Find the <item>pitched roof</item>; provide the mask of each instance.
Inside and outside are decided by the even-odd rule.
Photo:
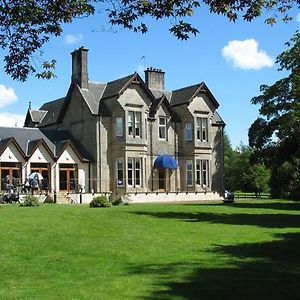
[[[205,93],[209,98],[212,102],[215,107],[218,108],[219,104],[204,82],[200,82],[202,83],[198,84],[179,89],[172,92],[171,101],[171,105],[174,106],[180,105],[191,102],[194,97],[199,93]]]
[[[128,85],[135,74],[132,74],[125,77],[112,81],[108,83],[103,94],[102,99],[104,99],[112,97],[117,95],[122,91],[124,87]]]
[[[82,93],[84,99],[90,110],[92,114],[98,114],[99,110],[100,102],[100,100],[106,87],[106,84],[100,83],[89,83],[89,89],[84,89],[80,88],[80,92]]]
[[[51,152],[53,156],[55,156],[56,150],[56,144],[58,144],[62,141],[68,140],[73,146],[76,150],[82,160],[86,161],[91,160],[89,155],[84,146],[74,139],[70,132],[68,131],[49,129],[34,128],[0,127],[0,145],[3,147],[6,140],[13,137],[21,150],[29,156],[33,153],[34,149],[42,140]]]
[[[217,111],[215,111],[213,116],[212,123],[214,125],[219,125],[224,126],[226,125],[222,118],[220,116]]]
[[[176,122],[180,122],[180,118],[179,117],[170,104],[166,96],[164,95],[163,95],[159,98],[157,98],[152,101],[149,111],[149,117],[151,118],[155,118],[156,112],[157,114],[158,109],[162,104],[166,105],[167,109],[168,109],[171,116],[172,116],[172,120]]]
[[[14,137],[6,137],[8,138],[0,139],[0,155],[2,155],[2,154],[9,145],[9,144],[13,143],[24,158],[25,158],[25,152],[21,148],[16,141]]]
[[[65,97],[52,101],[48,102],[44,104],[40,107],[40,110],[47,111],[46,115],[44,117],[41,121],[39,125],[40,127],[48,125],[55,124],[57,121],[62,108],[64,103]]]
[[[29,110],[29,111],[31,118],[32,122],[37,122],[39,123],[44,118],[47,113],[47,111],[41,110]]]
[[[43,145],[53,159],[54,157],[54,156],[51,150],[44,140],[45,139],[39,138],[41,139],[33,140],[29,140],[27,144],[26,154],[29,158],[41,144],[42,145]]]

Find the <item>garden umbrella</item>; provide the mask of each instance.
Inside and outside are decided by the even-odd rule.
[[[43,177],[40,173],[36,172],[34,172],[29,175],[29,179],[33,179],[42,180],[43,178]]]

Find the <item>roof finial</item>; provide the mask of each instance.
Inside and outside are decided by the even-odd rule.
[[[31,110],[31,101],[29,101],[29,110]]]

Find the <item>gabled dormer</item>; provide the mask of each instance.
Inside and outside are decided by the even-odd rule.
[[[44,118],[46,116],[47,112],[46,110],[33,110],[31,107],[31,102],[29,102],[29,108],[28,108],[24,124],[24,127],[38,127]]]

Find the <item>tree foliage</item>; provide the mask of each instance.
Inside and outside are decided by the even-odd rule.
[[[54,75],[55,59],[39,63],[34,57],[49,40],[51,36],[61,36],[63,24],[72,22],[74,18],[91,15],[100,7],[102,12],[107,11],[110,24],[120,26],[138,32],[146,33],[149,29],[144,17],[150,17],[156,20],[163,19],[169,19],[171,23],[169,31],[179,39],[184,40],[198,33],[198,29],[192,25],[189,18],[204,6],[208,7],[211,13],[220,14],[234,22],[239,18],[250,21],[268,11],[272,15],[264,21],[268,24],[274,24],[279,17],[286,22],[291,19],[289,13],[290,9],[300,7],[300,0],[256,0],[252,1],[246,0],[204,0],[200,1],[190,0],[83,0],[0,0],[0,46],[8,52],[4,57],[5,71],[14,79],[24,81],[32,73],[41,78],[50,78]]]
[[[232,149],[228,136],[225,131],[224,138],[224,168],[225,172],[224,181],[225,187],[227,190],[234,191],[240,190],[246,192],[254,192],[258,194],[262,192],[268,192],[270,188],[269,184],[270,178],[270,170],[266,167],[264,163],[251,161],[251,156],[254,150],[249,147],[242,144],[236,149]]]
[[[276,61],[279,65],[279,70],[288,72],[288,76],[276,81],[272,86],[262,85],[261,89],[262,94],[252,99],[252,103],[260,105],[260,117],[252,124],[249,130],[249,144],[255,148],[256,157],[261,156],[272,169],[272,179],[271,177],[273,195],[285,197],[287,194],[291,197],[296,197],[300,188],[294,183],[298,181],[294,178],[300,177],[299,167],[300,151],[300,33],[296,32],[291,41],[286,44],[289,48],[278,56]],[[291,184],[288,184],[282,177],[289,178]]]

